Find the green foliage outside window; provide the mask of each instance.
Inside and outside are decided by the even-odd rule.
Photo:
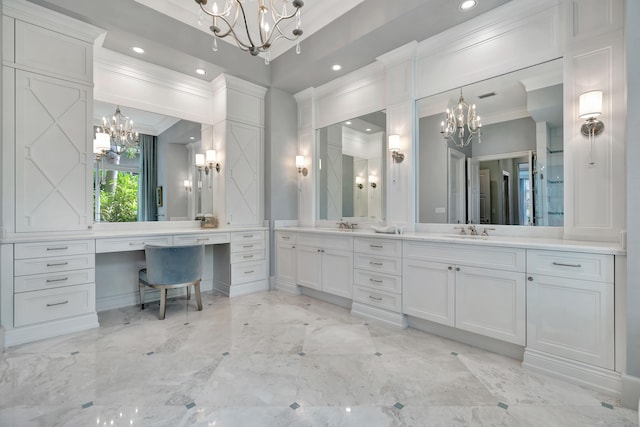
[[[130,173],[108,170],[106,171],[105,183],[100,185],[100,220],[103,222],[133,222],[137,221],[138,211],[138,176]]]

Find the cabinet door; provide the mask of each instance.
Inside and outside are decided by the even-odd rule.
[[[337,251],[325,249],[322,253],[323,257],[322,262],[322,290],[325,292],[351,299],[352,295],[353,267],[353,254],[350,252]]]
[[[403,267],[403,296],[402,301],[403,313],[420,318],[454,327],[455,276],[452,265],[434,262],[405,259]]]
[[[614,369],[614,285],[610,283],[579,280],[539,275],[531,275],[527,285],[527,347],[608,369]]]
[[[92,132],[91,125],[92,91],[88,87],[18,70],[16,74],[16,110],[15,114],[16,128],[15,175],[16,190],[15,219],[17,232],[29,232],[75,230],[86,229],[92,219],[92,185],[91,176],[92,164],[88,151]]]
[[[227,169],[226,182],[226,206],[228,223],[234,225],[256,225],[262,223],[262,191],[260,178],[262,174],[261,166],[262,162],[262,134],[259,127],[229,122],[227,129],[226,154],[226,165]]]
[[[276,250],[276,277],[278,281],[295,284],[296,280],[296,246],[289,243],[278,243]]]
[[[321,276],[322,278],[322,254],[319,249],[313,247],[299,246],[296,247],[296,252],[295,256],[296,260],[296,283],[299,285],[319,290],[322,290]]]
[[[521,273],[462,266],[458,266],[456,270],[456,327],[465,330],[520,345],[525,345],[526,320],[525,307],[525,274]]]

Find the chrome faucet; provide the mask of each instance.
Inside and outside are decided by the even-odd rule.
[[[460,231],[459,235],[465,235],[467,234],[464,227],[454,227],[454,229],[459,229]]]
[[[495,230],[495,228],[484,228],[483,233],[482,231],[481,236],[487,236],[487,237],[489,236],[488,231],[491,230]]]
[[[474,225],[470,225],[468,228],[469,230],[469,234],[473,236],[477,236],[478,235],[476,227]]]
[[[349,223],[348,221],[343,221],[336,223],[341,231],[342,230],[353,230],[356,228],[357,224],[353,223]]]

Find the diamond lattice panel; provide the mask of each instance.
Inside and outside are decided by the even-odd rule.
[[[16,231],[37,231],[82,229],[87,224],[89,208],[88,201],[90,197],[88,184],[87,139],[89,132],[88,108],[89,90],[84,86],[19,71],[16,75],[16,222]]]
[[[227,160],[229,171],[227,194],[227,210],[232,223],[236,225],[254,225],[258,223],[259,201],[258,171],[260,152],[260,137],[259,128],[236,124],[230,124],[228,129],[227,150]]]

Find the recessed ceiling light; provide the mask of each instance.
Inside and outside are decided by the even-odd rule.
[[[365,130],[368,132],[372,131],[371,130],[371,128],[366,128]]]
[[[145,52],[146,51],[142,48],[137,46],[135,46],[131,48],[134,52],[140,54],[144,54]]]
[[[353,123],[350,121],[345,122],[346,125],[350,125]]]
[[[336,64],[332,66],[332,70],[334,71],[338,71],[342,69],[341,65],[337,64]]]
[[[200,75],[206,75],[207,73],[207,71],[206,70],[201,68],[197,68],[196,70],[195,68],[195,72]]]
[[[191,140],[195,140],[195,137],[192,136],[188,138]]]
[[[477,1],[475,0],[467,0],[460,2],[459,8],[461,11],[465,11],[469,10],[473,8],[477,5]]]

